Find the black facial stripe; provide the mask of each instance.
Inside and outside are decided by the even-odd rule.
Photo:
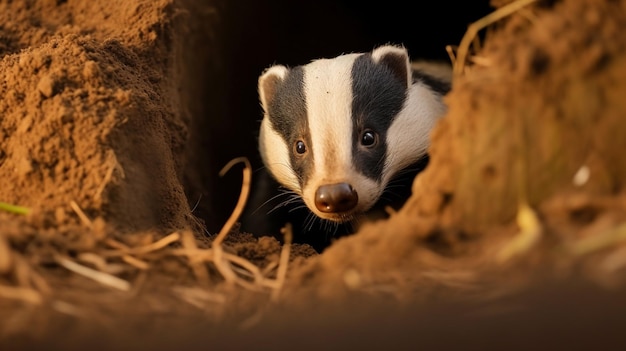
[[[313,164],[313,158],[304,91],[304,72],[303,67],[299,66],[290,69],[287,75],[277,88],[274,98],[269,104],[269,117],[274,130],[285,140],[290,156],[291,166],[297,174],[301,188],[310,175]],[[294,146],[297,140],[303,140],[306,145],[307,151],[305,155],[295,155]]]
[[[445,95],[450,91],[451,87],[451,83],[427,74],[422,71],[418,70],[413,70],[412,75],[413,82],[418,82],[418,81],[423,83],[437,93],[441,95]]]
[[[364,54],[356,58],[351,71],[353,99],[352,104],[353,136],[353,159],[357,170],[366,176],[377,181],[381,181],[386,155],[386,138],[387,132],[396,115],[401,111],[407,95],[406,85],[399,81],[396,76],[386,66],[374,63],[371,54]],[[361,135],[365,129],[370,129],[379,134],[379,144],[373,148],[365,148],[360,145]]]

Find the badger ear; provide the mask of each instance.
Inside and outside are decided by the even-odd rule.
[[[266,113],[269,107],[274,98],[276,92],[279,85],[284,79],[288,72],[287,67],[280,65],[275,65],[265,70],[258,80],[258,91],[260,100],[263,108]]]
[[[386,45],[377,48],[372,51],[372,57],[374,62],[387,66],[394,75],[408,88],[411,84],[412,79],[411,74],[410,62],[407,50],[401,46]]]

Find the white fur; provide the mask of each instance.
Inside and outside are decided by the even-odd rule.
[[[285,143],[284,139],[274,130],[268,117],[262,119],[261,130],[259,137],[260,152],[266,166],[271,169],[273,174],[277,181],[300,195],[302,195],[297,175],[291,167],[290,158],[291,147]]]
[[[410,85],[412,80],[412,73],[410,68],[410,64],[408,60],[408,55],[406,49],[403,47],[389,45],[385,45],[377,48],[372,51],[372,58],[374,62],[379,63],[382,57],[388,54],[393,54],[407,57],[406,58],[407,69],[407,73],[406,80],[408,85]]]
[[[441,101],[441,97],[424,85],[417,83],[410,87],[408,97],[402,110],[396,117],[387,132],[387,154],[385,166],[383,172],[383,183],[387,184],[392,176],[399,171],[416,162],[426,153],[430,142],[430,133],[437,119],[445,113],[445,107]]]
[[[359,200],[354,212],[362,212],[370,208],[380,195],[381,188],[379,184],[357,172],[353,165],[352,104],[351,71],[354,60],[361,54],[348,54],[331,59],[322,59],[314,61],[304,67],[304,85],[311,138],[311,144],[314,160],[314,171],[302,192],[303,199],[309,208],[319,217],[329,219],[339,220],[336,214],[319,212],[316,208],[314,202],[316,191],[320,185],[344,182],[351,184],[358,194]]]

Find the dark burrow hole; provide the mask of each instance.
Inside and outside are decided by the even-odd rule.
[[[231,213],[238,198],[242,179],[240,166],[236,166],[221,179],[218,175],[219,170],[233,158],[246,156],[253,166],[253,184],[247,211],[256,213],[255,220],[243,224],[242,230],[257,235],[269,235],[280,236],[277,224],[268,222],[265,215],[272,207],[260,206],[277,184],[263,175],[263,167],[257,151],[257,132],[262,115],[257,93],[257,79],[264,69],[276,63],[292,66],[308,63],[312,59],[335,56],[351,52],[366,52],[382,44],[402,44],[407,48],[412,59],[429,59],[449,61],[445,45],[458,45],[468,25],[492,11],[488,1],[474,2],[432,2],[422,9],[410,10],[405,2],[397,1],[368,4],[352,0],[292,3],[286,0],[222,2],[215,12],[207,12],[205,22],[191,27],[191,31],[204,31],[210,37],[192,36],[186,45],[193,50],[184,58],[189,67],[186,74],[191,83],[188,105],[191,118],[187,157],[183,181],[187,198],[195,216],[203,220],[209,233],[217,233]],[[307,242],[314,239],[311,233],[294,238],[296,242]]]

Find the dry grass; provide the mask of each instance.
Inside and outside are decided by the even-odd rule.
[[[30,213],[30,209],[26,207],[11,204],[3,202],[0,202],[0,211],[4,211],[8,212],[22,215],[26,215]]]
[[[73,273],[91,280],[107,288],[125,292],[136,290],[138,285],[142,284],[142,279],[137,279],[133,282],[117,277],[117,273],[136,269],[142,271],[149,270],[153,264],[165,257],[184,257],[192,273],[196,283],[189,286],[175,286],[171,288],[174,295],[189,304],[203,310],[212,304],[222,304],[226,302],[225,296],[209,290],[211,279],[209,269],[211,265],[221,276],[226,284],[235,285],[254,292],[265,294],[273,301],[277,301],[286,278],[290,253],[291,227],[283,228],[285,243],[282,247],[279,259],[262,269],[246,259],[225,251],[224,241],[241,215],[250,191],[251,167],[247,159],[239,158],[229,162],[219,174],[223,176],[234,164],[241,163],[245,166],[243,170],[244,177],[238,202],[232,213],[208,249],[199,249],[194,233],[185,230],[174,232],[150,243],[132,247],[109,237],[103,238],[102,242],[106,248],[85,252],[80,252],[72,256],[59,252],[53,256],[54,263]],[[70,303],[55,299],[53,290],[31,264],[12,248],[9,241],[0,232],[0,275],[9,275],[14,277],[15,285],[0,285],[0,299],[18,300],[31,305],[40,305],[48,301],[57,312],[80,316],[84,315],[84,311]],[[93,229],[93,222],[85,213],[76,202],[72,201],[71,207],[87,230]]]
[[[470,47],[473,43],[478,48],[477,36],[479,32],[496,22],[510,15],[519,11],[526,6],[538,0],[516,0],[496,10],[488,15],[469,25],[467,30],[462,39],[455,54],[453,46],[448,46],[446,49],[453,63],[453,75],[457,77],[463,74],[466,68],[466,62],[471,59],[470,52]],[[475,56],[472,61],[481,64],[488,64],[488,59],[480,56]]]

